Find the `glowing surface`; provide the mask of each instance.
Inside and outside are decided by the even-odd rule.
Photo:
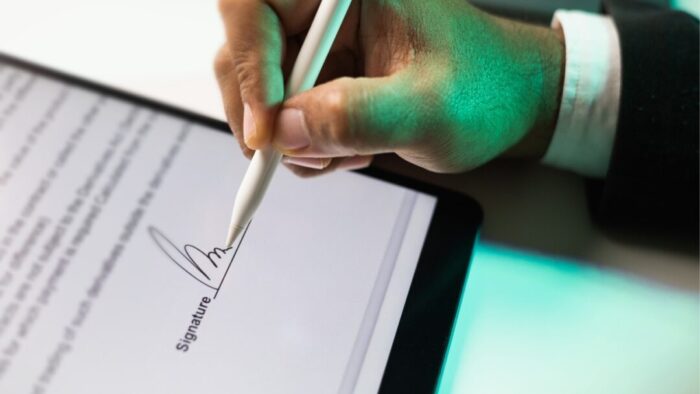
[[[675,9],[684,11],[689,13],[697,18],[700,16],[700,3],[695,0],[671,0],[671,7]]]
[[[438,393],[617,393],[696,393],[698,389],[698,293],[681,292],[619,273],[569,261],[513,250],[482,242],[477,247]]]

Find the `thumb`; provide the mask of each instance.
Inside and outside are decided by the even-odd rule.
[[[416,112],[409,102],[411,88],[396,75],[382,78],[341,78],[318,86],[286,101],[276,120],[273,142],[276,148],[286,156],[324,158],[379,154],[394,151],[410,144],[417,139],[419,119]]]

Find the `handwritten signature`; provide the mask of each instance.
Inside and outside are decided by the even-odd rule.
[[[190,276],[205,286],[218,292],[224,279],[241,243],[240,241],[237,248],[232,247],[225,249],[215,247],[212,251],[206,252],[193,244],[185,244],[181,249],[173,242],[165,236],[165,234],[154,226],[148,226],[148,232],[158,248],[174,263]]]

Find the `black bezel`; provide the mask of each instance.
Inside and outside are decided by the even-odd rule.
[[[426,393],[434,391],[437,385],[466,279],[474,245],[483,215],[479,204],[467,196],[372,167],[356,172],[426,193],[437,197],[437,203],[410,287],[379,390],[382,393]],[[0,62],[26,69],[30,71],[172,115],[227,133],[231,130],[225,122],[77,77],[5,54],[0,53]]]

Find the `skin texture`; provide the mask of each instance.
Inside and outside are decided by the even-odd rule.
[[[462,0],[355,0],[352,4],[315,88],[283,101],[285,76],[289,73],[319,3],[315,0],[221,0],[220,9],[228,40],[218,53],[215,68],[229,122],[245,156],[270,144],[287,156],[287,166],[301,176],[317,175],[341,168],[358,168],[369,165],[374,154],[394,152],[409,162],[434,172],[464,172],[502,155],[537,158],[544,154],[551,138],[557,116],[562,84],[564,57],[563,38],[553,30],[499,18],[485,13]]]

